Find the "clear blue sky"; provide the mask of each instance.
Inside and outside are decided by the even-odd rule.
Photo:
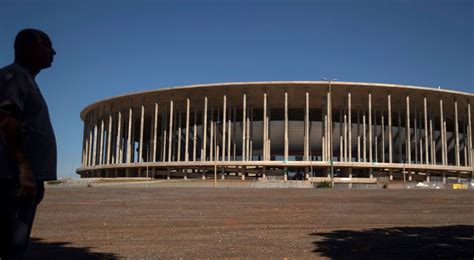
[[[440,1],[266,1],[221,0],[209,1],[96,1],[48,0],[42,1],[2,0],[0,20],[0,67],[7,65],[13,60],[13,43],[16,33],[23,28],[31,27],[43,30],[49,34],[57,53],[53,67],[40,73],[37,80],[47,100],[58,141],[58,171],[60,176],[75,176],[70,169],[80,166],[83,126],[78,114],[84,107],[97,100],[124,93],[186,84],[239,81],[284,80],[319,80],[322,76],[346,81],[378,82],[438,87],[474,92],[474,2],[450,0]]]

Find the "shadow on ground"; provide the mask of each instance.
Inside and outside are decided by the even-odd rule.
[[[30,247],[26,256],[25,255],[25,259],[120,259],[117,255],[110,253],[91,252],[91,248],[85,247],[74,247],[70,246],[70,243],[64,242],[55,242],[51,243],[47,242],[43,242],[38,238],[32,238]]]
[[[455,225],[453,226],[427,227],[402,227],[373,229],[357,231],[344,230],[340,230],[324,233],[312,233],[311,236],[317,237],[317,241],[313,242],[316,248],[312,251],[318,253],[322,256],[338,259],[345,258],[448,258],[467,258],[472,259],[474,256],[474,226],[470,225]]]

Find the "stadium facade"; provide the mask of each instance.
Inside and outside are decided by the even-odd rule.
[[[474,170],[472,141],[473,135],[471,109],[474,99],[474,94],[425,87],[370,83],[316,81],[292,81],[288,82],[246,82],[196,85],[147,91],[109,98],[89,105],[81,113],[81,118],[84,122],[84,133],[82,155],[82,165],[76,172],[82,177],[152,177],[182,178],[214,176],[215,171],[222,178],[296,178],[316,180],[332,177],[336,179],[361,178],[372,179],[383,176],[390,180],[404,178],[443,178],[472,179]]]

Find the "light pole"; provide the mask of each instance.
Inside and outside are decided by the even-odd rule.
[[[327,81],[328,83],[329,94],[328,107],[328,127],[329,131],[328,136],[328,142],[330,165],[330,169],[331,185],[334,189],[334,176],[333,155],[332,134],[332,94],[331,81],[337,81],[337,79],[332,79],[322,78],[323,81]]]

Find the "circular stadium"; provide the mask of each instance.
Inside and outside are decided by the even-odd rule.
[[[424,87],[388,84],[320,81],[271,82],[249,82],[206,84],[153,90],[114,97],[99,101],[88,106],[81,112],[81,118],[84,122],[84,132],[82,154],[82,166],[76,172],[82,177],[102,177],[106,178],[125,177],[177,178],[206,178],[263,179],[353,182],[408,180],[438,181],[457,180],[472,180],[474,170],[472,141],[471,106],[474,102],[474,94]]]

